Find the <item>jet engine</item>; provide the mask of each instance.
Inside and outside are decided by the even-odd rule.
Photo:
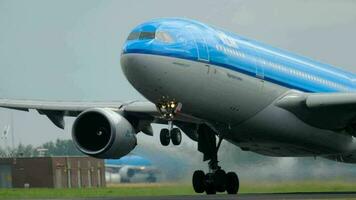
[[[134,128],[127,119],[117,112],[110,109],[102,108],[92,108],[94,109],[89,109],[81,113],[74,122],[72,132],[72,137],[75,145],[83,153],[93,157],[105,159],[112,159],[119,158],[127,154],[134,149],[137,143],[135,132]]]

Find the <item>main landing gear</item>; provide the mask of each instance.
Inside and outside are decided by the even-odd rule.
[[[197,130],[198,136],[198,151],[202,152],[204,156],[203,161],[208,161],[209,168],[209,172],[205,174],[204,171],[200,170],[195,171],[192,178],[193,187],[196,193],[201,193],[206,192],[206,194],[215,194],[218,192],[226,192],[229,194],[237,194],[239,187],[239,179],[236,173],[232,172],[226,173],[218,164],[218,150],[220,147],[223,138],[219,137],[218,145],[216,142],[216,132],[208,126],[202,123]],[[167,97],[162,97],[161,101],[156,105],[161,115],[165,119],[168,121],[168,128],[161,129],[160,136],[160,141],[163,146],[168,146],[171,140],[174,145],[179,145],[182,139],[182,135],[180,129],[173,127],[173,120],[177,112],[179,112],[182,106],[182,104],[170,99]]]
[[[162,116],[168,121],[168,128],[165,128],[160,131],[160,141],[163,146],[168,146],[171,140],[174,145],[180,145],[182,139],[182,135],[180,129],[178,128],[174,128],[173,125],[173,119],[176,113],[179,112],[182,106],[181,103],[179,103],[174,100],[168,100],[168,98],[164,97],[163,97],[160,103],[157,104],[157,107]]]
[[[225,191],[229,194],[237,194],[237,193],[239,189],[239,180],[237,174],[233,172],[228,172],[227,174],[224,170],[220,169],[215,171],[213,171],[206,174],[201,170],[198,170],[193,173],[192,184],[193,182],[193,187],[195,192],[200,193],[206,192],[206,194],[216,194],[216,192],[225,192]]]
[[[239,180],[237,174],[233,172],[226,173],[218,164],[217,153],[222,141],[222,137],[219,137],[219,141],[216,147],[216,138],[213,130],[206,126],[207,125],[202,125],[198,130],[198,136],[199,134],[198,143],[198,150],[204,154],[204,161],[209,160],[209,172],[205,174],[202,170],[198,170],[194,172],[192,179],[193,187],[196,193],[201,193],[206,192],[206,194],[216,194],[216,192],[225,192],[225,191],[229,194],[237,194],[239,187]]]

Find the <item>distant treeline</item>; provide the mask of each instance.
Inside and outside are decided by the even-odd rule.
[[[58,139],[54,142],[52,141],[44,143],[43,145],[37,146],[20,144],[13,149],[9,147],[5,148],[0,147],[0,157],[33,157],[40,156],[40,151],[38,150],[44,150],[43,153],[44,156],[76,156],[83,155],[74,145],[73,141],[71,140],[64,140]]]
[[[282,158],[263,156],[252,152],[244,151],[232,144],[224,141],[219,152],[219,164],[227,171],[237,171],[241,179],[254,181],[259,180],[273,180],[277,181],[290,180],[323,180],[327,179],[347,181],[352,181],[356,180],[356,164],[348,164],[327,160],[319,157],[315,158],[311,157],[303,158]],[[207,168],[207,163],[202,161],[203,157],[202,154],[196,150],[196,144],[192,143],[183,144],[177,147],[171,148],[162,147],[153,142],[141,142],[131,153],[142,156],[150,160],[154,166],[158,166],[162,173],[166,175],[166,180],[173,180],[171,181],[182,180],[191,181],[191,176],[194,170]],[[38,150],[45,149],[47,150],[42,152],[44,156],[82,156],[83,154],[77,150],[72,140],[62,140],[58,139],[55,141],[50,141],[38,146],[20,144],[14,149],[8,148],[0,148],[0,157],[36,157],[41,155]]]

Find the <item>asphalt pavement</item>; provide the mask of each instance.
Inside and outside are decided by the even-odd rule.
[[[120,197],[90,198],[68,199],[62,199],[65,200],[81,200],[85,199],[92,200],[147,200],[285,200],[316,199],[320,200],[325,199],[356,199],[356,192],[327,192],[323,193],[282,193],[260,194],[249,194],[227,195],[205,195],[169,196],[160,196],[138,197]]]

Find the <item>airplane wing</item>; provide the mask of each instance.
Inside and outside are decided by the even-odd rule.
[[[168,124],[167,120],[163,119],[155,104],[148,102],[137,101],[125,102],[111,101],[113,102],[103,102],[65,101],[54,101],[32,100],[22,100],[4,99],[0,99],[0,107],[24,111],[28,111],[31,109],[37,110],[41,114],[45,115],[58,127],[63,129],[65,125],[64,120],[65,115],[74,117],[77,116],[84,111],[91,108],[109,108],[114,110],[121,111],[128,115],[134,117],[140,121],[147,130],[140,130],[149,135],[153,135],[152,130],[148,125],[151,123]],[[202,122],[202,120],[192,116],[182,113],[177,113],[174,120],[178,123],[174,123],[183,129],[188,126],[189,127]],[[196,139],[193,133],[189,134],[192,139]]]
[[[292,91],[287,94],[275,102],[275,106],[276,105],[293,113],[299,118],[309,124],[316,127],[324,129],[335,130],[344,130],[349,127],[356,126],[356,93],[305,93],[294,91]]]
[[[30,109],[40,110],[55,111],[64,111],[67,113],[75,113],[79,112],[79,113],[87,109],[95,107],[114,108],[120,108],[120,107],[125,104],[121,102],[95,102],[65,101],[53,101],[31,100],[22,100],[4,99],[0,99],[0,107],[1,107],[20,110],[27,111]],[[77,116],[74,114],[68,114],[66,115],[73,116]]]

